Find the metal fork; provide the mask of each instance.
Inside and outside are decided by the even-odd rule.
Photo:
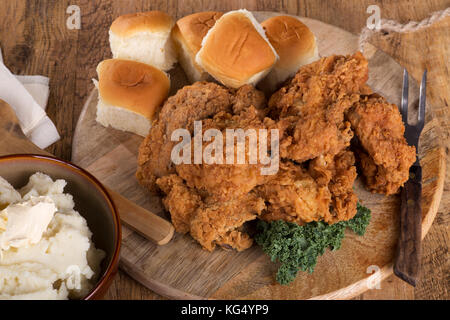
[[[416,286],[418,279],[420,269],[422,216],[421,204],[422,184],[422,170],[417,155],[416,160],[409,170],[409,179],[402,188],[401,193],[400,230],[400,236],[397,248],[397,253],[394,264],[394,273],[400,278],[412,285]],[[427,70],[424,71],[420,87],[418,122],[414,125],[408,125],[408,92],[409,88],[408,81],[408,72],[404,68],[401,107],[402,118],[405,125],[405,137],[409,145],[414,145],[418,154],[419,138],[425,122],[426,86]]]

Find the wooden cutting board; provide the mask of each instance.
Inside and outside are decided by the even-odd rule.
[[[257,245],[243,252],[228,251],[217,249],[211,253],[205,251],[188,235],[176,234],[173,240],[165,246],[156,246],[124,226],[121,259],[121,268],[152,291],[171,298],[256,299],[323,299],[343,299],[353,297],[374,286],[374,280],[383,279],[392,274],[392,264],[398,233],[398,220],[399,200],[397,196],[386,197],[369,193],[358,179],[355,188],[361,202],[372,210],[372,219],[364,238],[348,232],[340,250],[335,252],[327,251],[319,260],[315,271],[311,274],[300,272],[294,282],[288,286],[278,285],[275,281],[277,265],[272,263]],[[162,207],[160,198],[151,195],[139,185],[135,177],[138,148],[143,138],[138,136],[103,127],[95,122],[98,91],[94,89],[88,98],[79,119],[74,136],[72,158],[73,162],[87,169],[106,185],[141,206],[168,218]],[[435,216],[442,193],[445,168],[445,153],[439,142],[439,130],[436,120],[427,107],[426,124],[421,137],[420,157],[423,168],[423,236],[427,233]],[[364,53],[369,60],[369,85],[393,103],[400,104],[402,68],[389,56],[368,44]],[[312,19],[300,18],[316,35],[321,56],[354,53],[358,48],[358,37],[341,29]],[[171,71],[171,94],[188,83],[182,70],[178,66]],[[410,79],[410,100],[417,104],[419,87]],[[254,12],[260,22],[278,13]]]

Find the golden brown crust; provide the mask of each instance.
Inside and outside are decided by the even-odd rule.
[[[279,59],[275,66],[285,69],[290,69],[298,66],[301,61],[309,60],[315,56],[317,47],[315,37],[308,27],[296,18],[291,16],[284,16],[280,15],[268,19],[261,23],[261,26],[265,29],[267,37],[279,56]]]
[[[139,149],[137,177],[140,183],[151,190],[156,190],[155,185],[156,179],[165,175],[175,172],[175,168],[171,160],[171,151],[176,142],[171,141],[171,136],[173,131],[180,128],[187,128],[192,134],[194,121],[204,119],[212,116],[221,111],[231,111],[234,100],[232,92],[223,87],[213,83],[197,82],[190,86],[186,86],[181,89],[173,96],[168,98],[163,106],[159,115],[159,120],[152,127],[149,134],[142,143]]]
[[[171,16],[164,12],[155,10],[155,11],[144,12],[128,14],[120,16],[114,20],[109,30],[118,36],[125,37],[131,36],[136,33],[141,32],[147,31],[154,32],[170,32],[174,24],[174,22]]]
[[[245,222],[258,218],[268,221],[280,219],[300,224],[316,221],[323,221],[330,224],[353,218],[356,213],[357,196],[352,189],[356,178],[355,155],[348,149],[354,129],[364,149],[357,152],[369,187],[374,191],[388,193],[395,192],[407,177],[408,169],[415,157],[414,147],[409,147],[403,138],[404,128],[395,105],[391,105],[377,95],[364,96],[372,91],[365,83],[368,75],[367,62],[360,53],[349,56],[331,56],[301,68],[289,83],[271,97],[268,109],[263,95],[251,86],[244,86],[237,90],[228,89],[212,83],[199,83],[185,87],[167,101],[159,115],[159,119],[140,149],[138,175],[140,182],[147,186],[157,184],[165,194],[163,203],[171,215],[176,231],[184,233],[189,232],[205,249],[211,251],[218,245],[227,248],[243,250],[251,246],[253,240],[243,231]],[[260,176],[260,163],[230,164],[191,164],[173,165],[170,159],[171,143],[169,139],[172,131],[178,128],[187,128],[193,137],[193,120],[202,120],[203,131],[214,128],[223,133],[227,129],[280,129],[280,167],[277,174],[269,176]]]
[[[292,80],[285,86],[273,94],[269,101],[269,107],[278,115],[294,115],[306,109],[313,111],[317,108],[322,107],[326,107],[334,103],[343,97],[353,94],[359,94],[363,89],[367,90],[366,82],[368,78],[368,62],[360,52],[351,55],[343,56],[337,55],[326,57],[300,68]]]
[[[364,86],[368,76],[368,62],[359,52],[350,56],[330,56],[308,65],[301,67],[293,79],[285,86],[276,92],[269,100],[270,115],[276,119],[284,119],[291,124],[285,136],[281,140],[280,156],[300,162],[315,158],[324,154],[336,154],[349,145],[350,141],[353,136],[349,123],[344,121],[344,112],[349,108],[359,99],[359,93]]]
[[[249,109],[242,112],[238,115],[233,115],[223,112],[216,114],[213,119],[207,119],[202,121],[202,134],[209,129],[216,129],[222,132],[224,138],[222,142],[223,158],[222,156],[223,164],[218,164],[214,163],[210,164],[205,163],[199,164],[181,164],[176,166],[176,170],[179,176],[183,178],[187,183],[187,185],[211,196],[220,201],[226,201],[246,194],[252,190],[255,186],[264,182],[264,176],[261,175],[260,170],[262,166],[260,163],[252,164],[249,163],[249,140],[246,138],[245,157],[245,164],[226,164],[226,156],[227,152],[226,143],[226,130],[230,129],[255,130],[256,134],[258,129],[266,129],[265,124],[259,119],[258,114],[255,108],[252,105]],[[234,159],[236,162],[237,157],[236,138],[234,144]],[[203,151],[211,142],[203,142]]]
[[[208,12],[201,12],[189,15],[182,18],[177,21],[172,31],[172,35],[180,41],[182,41],[190,52],[190,53],[194,58],[201,47],[202,40],[209,30],[209,29],[213,27],[215,22],[224,14],[220,12],[210,11]]]
[[[229,86],[238,87],[243,84],[254,75],[258,73],[271,68],[277,61],[277,56],[270,44],[257,30],[250,19],[242,12],[237,11],[223,15],[216,23],[204,40],[203,45],[197,56],[197,63],[200,58],[202,67],[217,79]]]
[[[240,251],[249,248],[252,244],[252,240],[249,235],[239,230],[245,222],[256,219],[265,207],[263,200],[254,194],[249,193],[239,198],[224,202],[220,202],[206,199],[203,201],[194,189],[188,187],[181,178],[176,175],[169,175],[157,180],[157,183],[166,195],[163,200],[164,207],[170,212],[173,224],[177,232],[184,233],[189,231],[193,238],[197,240],[205,250],[211,251],[218,245],[228,248],[232,248]]]
[[[227,245],[239,251],[249,248],[252,244],[252,239],[245,233],[238,230],[245,222],[256,219],[257,217],[265,207],[263,200],[252,193],[248,193],[243,197],[224,202],[215,202],[211,205],[206,205],[199,209],[196,214],[192,219],[190,223],[191,227],[191,236],[195,239],[208,251],[212,251],[216,244],[223,246]]]
[[[163,177],[157,180],[158,185],[167,196],[162,200],[165,207],[170,213],[172,222],[177,232],[185,234],[190,231],[190,220],[201,203],[201,197],[193,190],[186,187],[183,181],[179,176],[172,174]]]
[[[322,155],[317,158],[312,160],[309,164],[308,171],[315,179],[320,186],[327,186],[331,194],[331,209],[326,215],[324,219],[327,223],[334,223],[340,221],[344,221],[353,218],[356,212],[357,197],[353,189],[353,185],[357,175],[355,164],[355,158],[353,152],[349,150],[343,150],[335,156],[327,155]]]
[[[416,159],[416,151],[414,146],[409,146],[404,137],[404,126],[401,115],[396,105],[388,103],[384,98],[376,94],[366,96],[362,96],[360,100],[348,111],[347,116],[363,149],[358,152],[363,173],[366,179],[366,185],[371,191],[388,195],[396,193],[399,189],[409,179],[409,169]]]
[[[167,97],[170,86],[170,82],[166,74],[158,69],[149,65],[134,61],[118,59],[110,59],[102,61],[97,68],[99,80],[99,92],[102,100],[111,105],[118,106],[142,115],[150,120],[152,119],[154,114],[158,111],[161,104]]]
[[[279,172],[266,183],[255,188],[256,193],[268,203],[267,211],[262,214],[261,219],[268,221],[283,220],[296,223],[301,225],[313,221],[323,220],[329,213],[329,208],[331,200],[331,195],[326,185],[322,186],[318,184],[310,174],[300,166],[288,161],[281,163]]]
[[[263,92],[256,89],[251,85],[246,84],[240,87],[235,93],[235,100],[233,106],[233,113],[238,114],[243,111],[247,109],[248,107],[252,106],[257,109],[258,112],[261,118],[265,115],[265,110],[267,107],[267,102],[265,96]]]

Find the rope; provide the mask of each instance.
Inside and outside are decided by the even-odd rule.
[[[402,24],[394,20],[381,19],[380,23],[381,27],[377,30],[369,29],[368,27],[364,27],[361,32],[359,39],[359,50],[363,53],[364,46],[368,41],[375,33],[386,32],[395,32],[400,33],[417,31],[423,29],[440,20],[450,15],[450,7],[444,10],[435,12],[429,17],[419,22],[415,21],[411,21],[405,24]]]

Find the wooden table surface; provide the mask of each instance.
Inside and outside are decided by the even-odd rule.
[[[99,61],[111,57],[108,41],[108,28],[115,17],[122,14],[156,9],[165,11],[177,18],[196,12],[209,10],[226,11],[242,8],[257,11],[275,11],[314,18],[358,34],[365,25],[368,17],[367,7],[372,4],[379,5],[382,19],[392,19],[401,23],[423,20],[433,12],[450,8],[450,0],[401,0],[397,1],[355,0],[291,0],[240,0],[207,1],[145,0],[138,1],[64,0],[51,1],[39,0],[0,0],[0,46],[3,51],[4,63],[15,74],[38,74],[50,77],[50,93],[47,112],[55,123],[62,139],[46,150],[64,159],[70,160],[73,133],[80,112],[88,93],[92,90],[92,78],[96,77],[95,68]],[[450,18],[448,17],[429,28],[413,33],[382,32],[372,37],[370,42],[394,57],[399,63],[405,66],[415,79],[419,79],[424,68],[428,68],[428,101],[432,106],[442,128],[442,142],[447,152],[447,168],[450,168],[449,146],[450,142],[450,64]],[[447,170],[443,196],[435,222],[423,242],[422,277],[415,289],[392,276],[381,283],[381,288],[368,291],[356,299],[449,299],[450,278],[449,249],[450,174]],[[162,299],[162,297],[147,289],[120,270],[105,298],[110,299]],[[81,26],[80,30],[67,28],[66,21],[69,15],[66,11],[69,5],[78,5],[81,13]]]

